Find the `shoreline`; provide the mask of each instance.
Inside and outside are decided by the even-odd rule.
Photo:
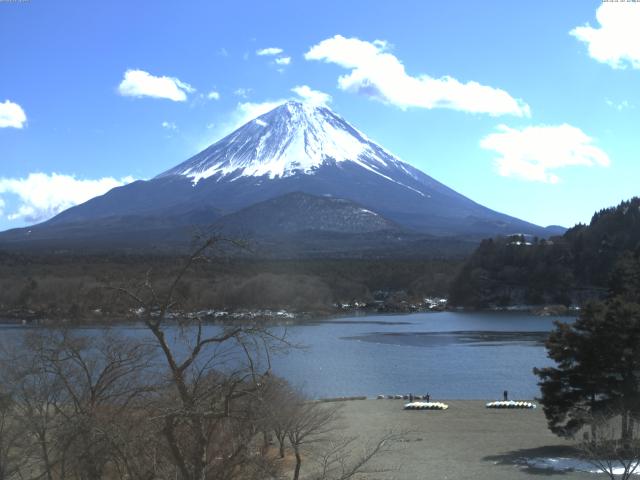
[[[312,401],[324,403],[356,402],[363,401],[374,401],[382,403],[390,403],[394,402],[398,405],[402,402],[406,403],[410,400],[406,398],[378,398],[374,396],[354,395],[355,396],[324,397],[312,399]],[[481,402],[485,403],[503,401],[503,398],[477,398],[473,399],[469,398],[456,399],[450,398],[442,398],[430,396],[430,401],[435,402],[447,403],[448,402]],[[509,398],[509,401],[522,401],[535,403],[537,408],[541,408],[538,404],[537,397],[531,398]],[[419,398],[421,395],[415,395],[413,401],[415,402],[426,401]]]
[[[541,306],[519,305],[510,307],[497,307],[485,309],[474,309],[458,307],[454,308],[423,308],[414,310],[392,309],[377,310],[364,308],[342,309],[330,312],[295,312],[284,309],[276,310],[242,310],[229,312],[212,310],[197,312],[187,312],[180,315],[193,318],[199,315],[207,325],[233,325],[237,322],[247,321],[268,326],[300,325],[327,322],[344,318],[372,316],[403,316],[422,313],[454,312],[463,313],[520,313],[543,317],[553,316],[574,317],[579,314],[580,308],[560,308],[550,305]],[[64,325],[71,326],[106,326],[131,325],[141,322],[141,317],[134,315],[127,317],[108,317],[101,314],[94,314],[83,319],[71,319],[64,317],[49,316],[44,312],[36,312],[29,310],[0,311],[0,325],[21,326],[19,325],[56,326]],[[168,321],[179,315],[173,315]]]

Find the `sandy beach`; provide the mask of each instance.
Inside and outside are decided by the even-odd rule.
[[[582,472],[555,472],[523,466],[522,459],[526,457],[568,457],[572,455],[571,442],[555,436],[547,429],[544,414],[540,408],[532,410],[500,410],[486,409],[484,401],[443,401],[449,405],[449,409],[444,411],[403,411],[404,400],[385,400],[342,401],[346,436],[357,436],[364,442],[376,438],[390,430],[407,432],[391,453],[386,453],[375,461],[375,466],[391,470],[385,472],[369,474],[361,478],[374,479],[457,479],[503,480],[530,479],[543,476],[567,479],[600,479],[604,476]]]

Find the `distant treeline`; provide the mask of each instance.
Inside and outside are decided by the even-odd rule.
[[[465,263],[451,286],[450,303],[467,307],[482,308],[520,304],[580,304],[589,299],[605,295],[608,283],[614,269],[629,269],[631,264],[637,262],[640,255],[640,198],[634,198],[615,207],[601,210],[594,215],[589,225],[579,224],[569,230],[562,236],[544,240],[519,235],[505,238],[484,240],[474,253]]]
[[[203,309],[281,309],[320,313],[332,313],[334,303],[369,302],[381,296],[392,302],[410,301],[428,296],[446,296],[451,281],[460,265],[461,260],[348,260],[277,260],[213,259],[197,263],[177,289],[183,311],[195,311]],[[130,313],[132,306],[117,289],[139,284],[147,275],[161,294],[185,262],[183,257],[124,255],[107,255],[93,256],[0,254],[0,318],[14,315],[20,317],[30,311],[36,316],[81,320],[88,318],[116,318]]]
[[[246,258],[215,258],[197,263],[177,289],[181,309],[187,313],[207,309],[234,311],[246,309],[279,309],[316,314],[335,313],[335,304],[370,303],[383,300],[387,310],[431,296],[448,297],[450,305],[477,308],[487,308],[514,305],[569,304],[580,305],[587,300],[605,296],[613,270],[628,271],[626,283],[640,285],[633,277],[640,257],[640,198],[634,198],[615,207],[602,210],[594,215],[589,225],[578,224],[561,236],[544,239],[521,235],[484,240],[469,258],[302,259],[261,260]],[[117,289],[135,286],[148,276],[161,294],[184,264],[185,256],[123,255],[88,255],[0,253],[0,318],[42,318],[76,320],[120,319],[131,314],[133,306]]]

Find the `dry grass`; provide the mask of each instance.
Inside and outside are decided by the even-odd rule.
[[[402,400],[366,400],[345,402],[343,411],[346,428],[345,435],[357,435],[363,441],[380,436],[390,430],[408,432],[394,451],[374,460],[373,465],[392,469],[388,472],[367,476],[368,479],[438,479],[503,480],[534,479],[541,476],[570,480],[587,478],[596,479],[600,476],[583,473],[554,473],[526,468],[520,465],[522,457],[545,457],[570,456],[575,453],[572,447],[572,442],[558,438],[547,430],[545,418],[540,408],[533,410],[494,410],[485,408],[485,401],[447,401],[450,408],[445,411],[404,411]]]

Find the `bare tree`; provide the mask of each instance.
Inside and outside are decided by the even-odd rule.
[[[627,430],[622,437],[619,431],[620,427],[615,412],[606,412],[601,415],[593,416],[589,419],[590,432],[585,434],[583,441],[579,443],[578,448],[583,459],[613,480],[627,480],[640,471],[640,430],[636,422],[625,420],[631,426],[626,426]]]
[[[286,429],[288,438],[296,459],[292,480],[300,479],[303,457],[308,457],[312,464],[311,473],[306,477],[312,480],[346,480],[363,473],[380,473],[390,469],[368,469],[373,458],[389,451],[402,435],[394,432],[388,432],[376,439],[363,443],[356,437],[345,437],[338,433],[342,430],[341,419],[341,406],[319,402],[304,402],[298,394],[298,403],[294,408],[289,410],[289,419]]]
[[[376,457],[389,451],[401,435],[393,432],[388,432],[375,441],[359,446],[357,437],[350,437],[327,441],[325,447],[315,454],[315,460],[318,466],[316,474],[311,476],[311,480],[347,480],[358,474],[369,474],[386,472],[391,468],[369,468],[370,462]]]
[[[303,452],[311,449],[312,445],[328,441],[332,432],[336,429],[336,423],[340,409],[338,406],[315,402],[306,402],[300,396],[296,406],[290,413],[290,421],[286,428],[289,441],[294,452],[296,461],[293,476],[293,480],[299,480],[303,457]]]
[[[8,480],[14,478],[25,467],[24,442],[24,434],[13,413],[14,407],[14,403],[10,393],[5,393],[0,388],[0,480]]]
[[[353,440],[337,440],[334,434],[339,410],[333,405],[308,402],[284,381],[271,375],[270,358],[275,350],[289,348],[283,334],[278,336],[258,325],[207,325],[201,317],[183,312],[179,298],[187,294],[181,283],[186,271],[207,257],[207,251],[221,240],[213,238],[206,241],[186,262],[166,290],[157,290],[149,275],[137,289],[120,289],[142,314],[146,339],[137,339],[105,329],[101,332],[63,329],[37,329],[24,336],[21,341],[0,350],[0,479],[149,480],[241,480],[280,478],[282,465],[267,450],[268,436],[272,431],[278,440],[280,457],[284,457],[288,442],[296,457],[294,479],[299,479],[303,456],[319,455],[323,479],[346,479],[358,473],[386,444],[386,438],[355,456]]]
[[[58,378],[47,373],[45,366],[31,348],[36,344],[30,341],[30,334],[21,342],[12,344],[4,343],[0,346],[0,382],[6,385],[11,385],[13,405],[12,413],[13,421],[20,424],[25,439],[29,444],[29,469],[33,476],[41,476],[48,480],[53,480],[55,467],[59,462],[58,452],[55,442],[56,429],[62,424],[58,412],[62,391],[62,385]]]
[[[299,393],[295,391],[287,381],[277,377],[273,376],[265,381],[261,393],[262,409],[261,428],[263,432],[263,437],[267,437],[272,433],[278,443],[278,454],[281,459],[285,457],[289,431],[292,424],[292,416],[297,410],[300,399]]]
[[[142,398],[154,391],[154,385],[144,380],[153,352],[147,345],[106,331],[99,336],[64,330],[38,330],[26,335],[18,348],[4,349],[2,357],[3,363],[11,362],[11,366],[2,368],[2,380],[13,385],[13,398],[12,421],[22,426],[23,436],[30,446],[22,449],[22,455],[30,458],[29,476],[33,478],[74,478],[90,480],[112,477],[121,465],[127,465],[127,453],[131,448],[122,448],[120,440],[133,426],[130,413],[142,410]],[[130,479],[132,472],[126,472]]]
[[[63,331],[57,334],[48,333],[46,339],[37,339],[40,357],[48,373],[58,379],[62,385],[62,400],[57,409],[63,420],[63,426],[57,430],[56,441],[63,446],[65,474],[88,480],[98,480],[106,475],[116,463],[123,460],[117,442],[119,430],[131,428],[123,420],[137,400],[154,390],[154,386],[146,383],[143,378],[152,358],[152,350],[146,345],[105,331],[101,335],[91,336]]]
[[[143,313],[144,324],[155,340],[168,371],[168,385],[171,401],[158,404],[159,417],[162,422],[162,433],[180,478],[187,480],[246,478],[254,474],[263,476],[266,465],[250,449],[257,432],[254,416],[261,384],[270,374],[269,352],[283,342],[282,338],[275,337],[266,329],[256,326],[206,327],[200,317],[191,317],[180,312],[178,295],[183,277],[198,261],[208,260],[207,252],[226,241],[217,237],[210,237],[186,261],[166,292],[157,291],[148,275],[146,281],[134,291],[121,289]]]

